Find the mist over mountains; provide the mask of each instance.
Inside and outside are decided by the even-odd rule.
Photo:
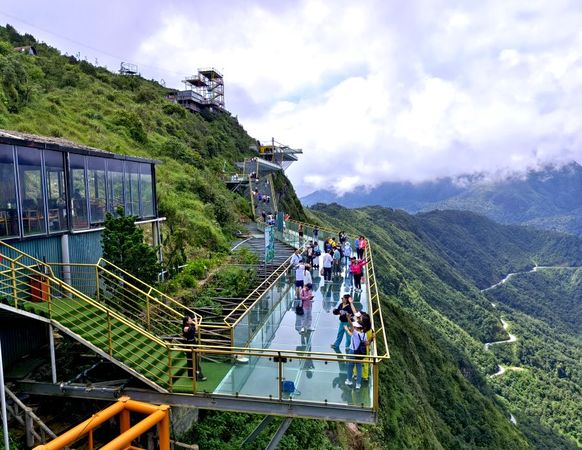
[[[513,174],[501,179],[490,177],[485,174],[477,174],[451,178],[445,178],[415,184],[410,182],[387,182],[371,189],[360,187],[340,197],[333,192],[325,190],[316,191],[300,199],[304,205],[309,206],[319,203],[337,203],[350,208],[376,205],[405,210],[412,213],[429,211],[437,209],[452,209],[472,211],[486,216],[501,223],[529,225],[541,228],[582,235],[582,167],[576,161],[562,166],[549,166],[539,170],[533,170],[523,174]]]

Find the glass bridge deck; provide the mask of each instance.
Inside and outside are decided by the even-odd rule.
[[[217,394],[258,397],[279,398],[279,380],[293,381],[296,391],[287,396],[297,400],[368,408],[372,408],[373,388],[373,378],[369,363],[365,363],[363,369],[366,380],[358,390],[345,385],[347,377],[347,358],[344,338],[339,349],[331,348],[338,332],[339,318],[331,312],[340,301],[342,294],[350,292],[349,276],[346,280],[344,268],[342,275],[333,279],[332,283],[325,283],[322,277],[314,274],[314,297],[311,314],[307,311],[303,316],[297,315],[294,308],[296,304],[293,279],[289,278],[279,287],[279,302],[273,308],[268,318],[258,330],[249,347],[281,351],[282,357],[287,359],[279,370],[279,364],[270,357],[250,357],[249,361],[232,367],[213,392]],[[353,293],[355,307],[360,311],[369,311],[368,296],[365,288],[362,293]],[[296,358],[286,355],[285,351],[301,352],[302,358]]]

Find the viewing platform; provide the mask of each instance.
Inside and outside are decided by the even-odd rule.
[[[164,339],[169,334],[176,333],[185,307],[159,293],[127,278],[116,282],[108,273],[121,275],[110,265],[98,271],[97,296],[86,294],[62,281],[58,275],[60,269],[18,252],[3,244],[0,249],[3,256],[0,267],[0,313],[20,314],[46,323],[82,343],[97,354],[131,374],[136,381],[117,386],[90,389],[81,384],[69,383],[59,386],[56,368],[52,382],[21,381],[18,386],[22,392],[44,395],[58,395],[105,399],[112,399],[121,392],[141,401],[294,417],[373,423],[377,420],[378,400],[378,366],[389,357],[370,248],[366,256],[368,262],[362,292],[353,294],[355,308],[369,313],[376,337],[362,363],[367,366],[367,379],[359,390],[346,385],[348,356],[344,348],[332,349],[338,328],[338,318],[332,312],[343,294],[351,291],[345,267],[331,283],[325,283],[317,273],[313,274],[315,296],[311,316],[295,314],[294,280],[287,259],[263,287],[254,292],[253,303],[242,301],[236,309],[242,314],[229,313],[221,323],[206,323],[203,317],[195,315],[200,335],[210,331],[224,330],[231,339],[220,345],[186,345],[179,339]],[[276,239],[295,246],[300,244],[296,223],[288,221],[283,229],[275,232]],[[120,296],[145,306],[145,311],[133,313],[126,303],[114,301]],[[188,359],[205,374],[206,380],[198,380],[188,372]],[[338,235],[333,231],[319,230],[320,239]],[[306,226],[304,235],[308,236],[313,232]]]

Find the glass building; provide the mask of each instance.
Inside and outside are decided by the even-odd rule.
[[[159,235],[155,185],[155,165],[157,161],[122,155],[82,146],[60,139],[36,136],[16,132],[0,130],[0,239],[9,241],[11,245],[37,250],[31,253],[46,257],[55,255],[39,254],[52,252],[38,247],[43,245],[40,241],[65,235],[86,234],[96,234],[84,240],[100,241],[100,234],[107,211],[115,214],[118,207],[123,207],[126,214],[136,216],[140,223],[154,222],[154,236]],[[79,259],[93,259],[101,254]],[[100,247],[94,244],[92,254]],[[85,245],[81,239],[77,239],[79,245]]]

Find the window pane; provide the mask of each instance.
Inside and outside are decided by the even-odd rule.
[[[100,224],[104,221],[106,204],[106,184],[105,159],[97,157],[88,157],[88,171],[89,193],[91,216],[91,224],[96,225]]]
[[[19,228],[17,211],[16,190],[16,186],[14,172],[14,168],[13,147],[0,144],[0,235],[0,239],[7,237],[19,235]]]
[[[108,192],[108,210],[113,214],[115,214],[118,207],[120,206],[124,207],[123,196],[123,161],[111,159],[107,159]]]
[[[62,152],[50,151],[45,150],[44,155],[45,155],[46,187],[48,207],[48,218],[49,232],[57,232],[68,228],[66,207],[65,180],[63,156]]]
[[[141,191],[142,215],[144,217],[149,217],[154,216],[153,189],[152,176],[152,166],[149,164],[140,164],[141,170]]]
[[[73,225],[74,229],[84,228],[88,228],[87,206],[85,167],[85,156],[70,153],[71,179],[71,205]]]
[[[25,235],[45,233],[46,231],[44,212],[44,201],[42,189],[41,151],[33,148],[18,147],[19,183],[19,187],[21,199],[21,207],[24,232]]]
[[[126,214],[130,214],[138,216],[140,215],[139,206],[139,163],[126,161],[125,164],[126,171],[125,172],[125,196]]]

